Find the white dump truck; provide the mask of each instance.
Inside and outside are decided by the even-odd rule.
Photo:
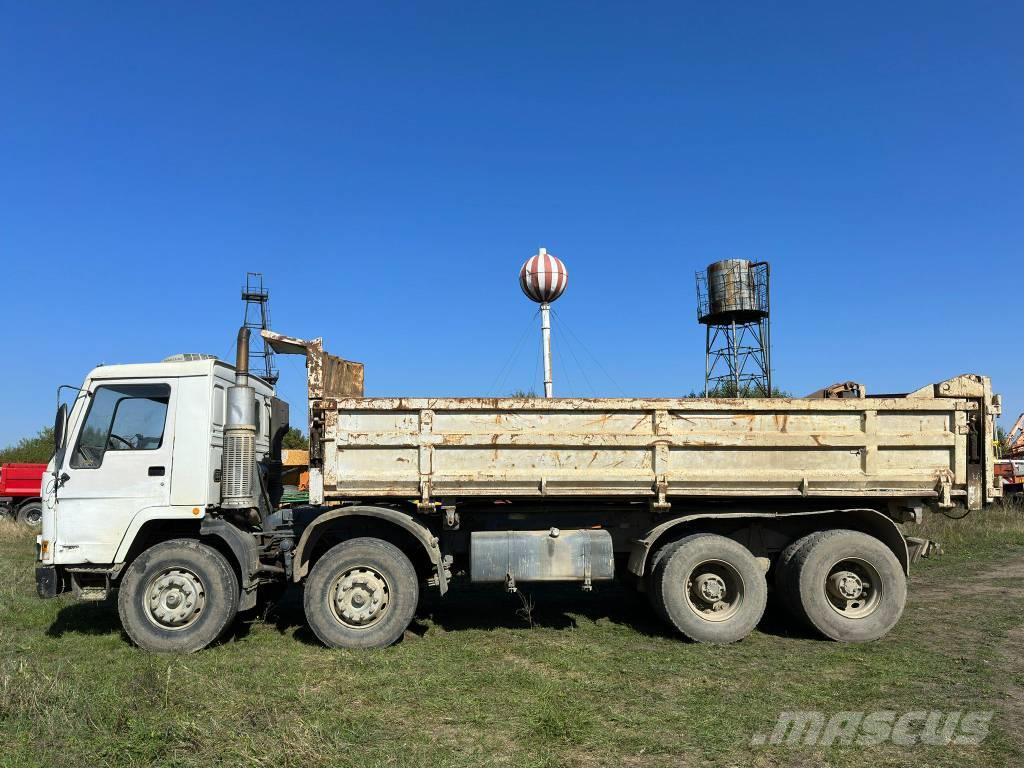
[[[362,365],[325,354],[321,343],[263,332],[277,353],[303,354],[307,360],[310,504],[281,507],[278,458],[289,411],[270,385],[248,373],[248,330],[240,330],[236,366],[213,359],[174,359],[154,364],[102,366],[93,370],[55,419],[56,453],[45,480],[42,533],[38,540],[37,592],[45,599],[70,590],[81,599],[100,600],[115,592],[124,629],[137,645],[155,651],[195,651],[218,639],[240,612],[254,608],[263,585],[302,583],[307,623],[325,645],[346,648],[387,646],[399,639],[414,616],[423,589],[445,593],[468,581],[514,590],[538,581],[569,581],[589,591],[614,578],[631,582],[673,630],[695,641],[723,643],[742,639],[759,623],[771,589],[792,616],[835,641],[870,641],[887,633],[904,608],[909,568],[930,542],[905,536],[903,528],[931,510],[979,510],[1002,494],[994,468],[994,426],[1000,403],[985,376],[963,375],[904,394],[871,395],[853,384],[830,388],[807,398],[670,399],[364,398]]]

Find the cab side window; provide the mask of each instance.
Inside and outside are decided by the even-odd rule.
[[[120,384],[97,387],[70,462],[72,468],[99,468],[107,451],[134,451],[159,449],[162,444],[171,386],[165,384]]]

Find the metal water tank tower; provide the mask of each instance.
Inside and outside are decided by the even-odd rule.
[[[705,397],[714,392],[734,397],[757,395],[768,397],[772,396],[770,348],[770,272],[768,263],[739,259],[717,261],[696,274],[699,322],[706,327]]]

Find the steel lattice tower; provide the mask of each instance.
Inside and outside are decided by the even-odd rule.
[[[274,366],[274,353],[258,331],[270,328],[269,293],[264,285],[262,272],[247,272],[246,283],[242,290],[242,299],[245,303],[243,325],[255,332],[251,334],[249,354],[251,371],[272,385],[276,385],[279,375],[278,371]]]

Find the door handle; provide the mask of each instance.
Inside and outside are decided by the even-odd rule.
[[[161,476],[165,475],[165,466],[150,466],[148,469],[148,475],[152,477]]]

